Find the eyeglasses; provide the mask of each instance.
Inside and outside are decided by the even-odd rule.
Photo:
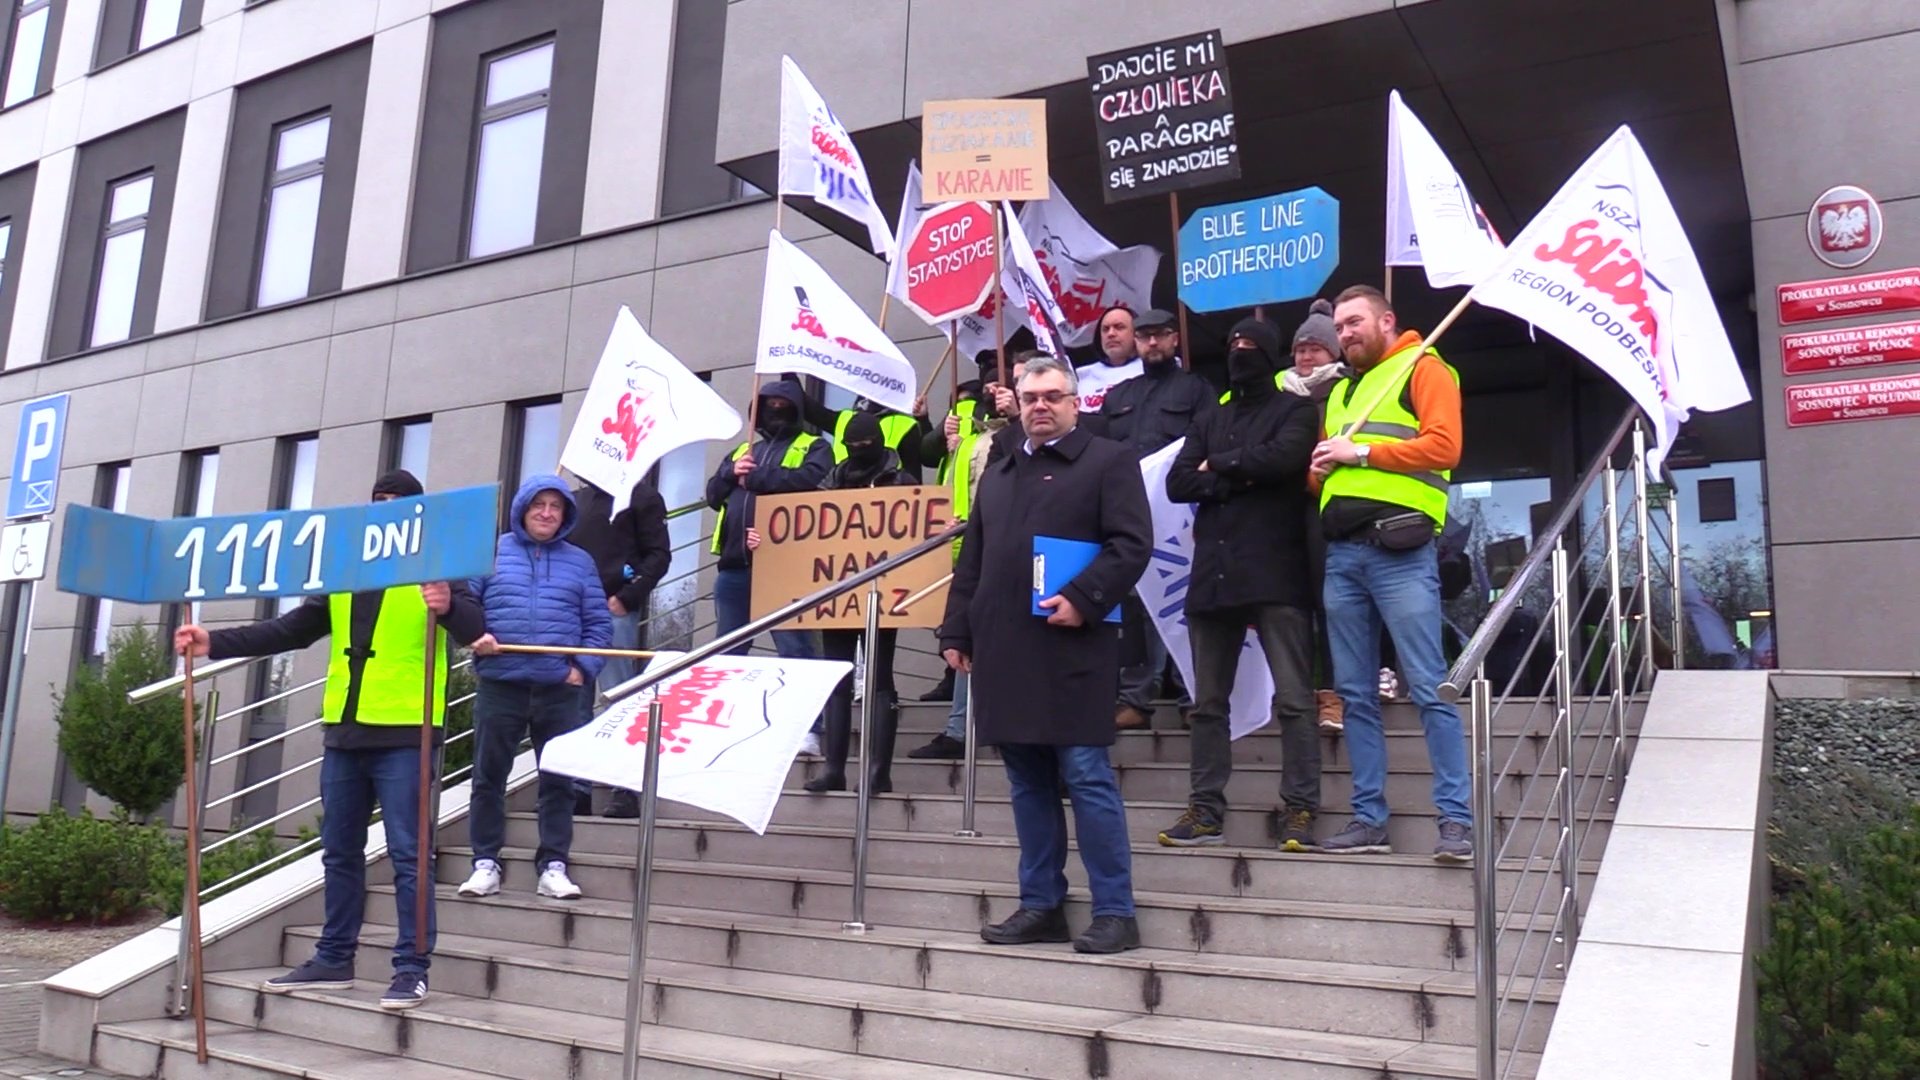
[[[1136,337],[1151,339],[1175,336],[1176,329],[1166,327],[1153,328],[1136,330]]]
[[[1065,391],[1049,391],[1040,393],[1028,392],[1023,392],[1018,396],[1019,403],[1023,406],[1031,406],[1043,403],[1050,406],[1061,404],[1075,396]]]

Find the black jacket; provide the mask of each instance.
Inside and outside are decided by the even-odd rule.
[[[895,452],[887,450],[877,467],[864,467],[852,460],[837,463],[829,472],[820,485],[820,490],[838,490],[873,487],[918,485],[919,481],[903,469],[900,458]]]
[[[1197,420],[1167,475],[1167,492],[1172,501],[1196,504],[1193,528],[1194,555],[1185,610],[1191,615],[1221,614],[1258,605],[1312,606],[1308,575],[1306,525],[1309,519],[1308,465],[1318,438],[1318,412],[1310,400],[1277,390],[1270,383],[1249,393],[1236,392],[1226,407],[1212,410]]]
[[[1218,390],[1203,377],[1179,368],[1177,361],[1171,360],[1160,364],[1147,366],[1144,373],[1109,389],[1093,427],[1096,433],[1130,446],[1137,458],[1144,458],[1186,435],[1197,419],[1217,409]]]
[[[820,437],[809,447],[799,467],[788,469],[781,464],[790,445],[800,432],[796,430],[775,439],[763,439],[750,449],[756,468],[744,477],[735,477],[733,454],[726,455],[708,482],[706,494],[709,507],[717,511],[725,508],[718,565],[722,569],[743,569],[751,563],[745,545],[745,528],[751,523],[755,495],[800,492],[817,490],[833,463],[830,438]],[[803,408],[803,396],[798,385],[784,380],[768,383],[761,397],[778,396],[793,403],[798,414]]]
[[[917,480],[921,474],[923,465],[928,462],[937,467],[940,458],[928,458],[923,451],[923,441],[929,438],[930,419],[922,417],[914,417],[915,427],[902,438],[899,447],[895,448],[901,468]],[[837,427],[841,414],[860,410],[834,410],[811,397],[804,397],[803,416],[806,422],[818,428],[824,436],[831,438]],[[899,415],[888,409],[871,409],[872,414],[878,417]],[[936,429],[931,433],[940,437],[939,446],[944,447],[944,435]]]
[[[653,589],[667,573],[672,560],[672,544],[668,530],[664,500],[652,486],[643,480],[634,484],[628,506],[617,514],[612,513],[613,496],[588,483],[575,495],[579,510],[577,523],[566,539],[592,555],[600,574],[602,587],[608,597],[617,598],[628,612],[641,611]]]
[[[1151,517],[1138,464],[1132,453],[1081,428],[1029,455],[1017,443],[1010,455],[982,470],[939,632],[941,645],[970,655],[974,665],[973,689],[978,733],[982,742],[1060,745],[1111,745],[1115,738],[1112,716],[1120,665],[1118,626],[1101,621],[1133,588],[1147,567],[1151,548]],[[1098,542],[1102,548],[1090,565],[1060,590],[1087,622],[1079,628],[1056,627],[1032,612],[1032,557],[1035,536]]]
[[[279,617],[242,626],[210,631],[209,659],[271,655],[303,649],[331,635],[330,598],[314,595]],[[355,750],[388,749],[418,746],[420,737],[417,727],[359,724],[355,717],[359,689],[350,683],[339,724],[325,724],[324,745],[332,749]],[[484,612],[461,581],[451,582],[451,607],[438,623],[454,641],[466,646],[486,633]],[[384,591],[353,593],[350,617],[350,642],[337,645],[364,653],[370,649],[374,629],[384,598]],[[443,654],[439,661],[450,668],[451,656]],[[358,665],[350,665],[357,683]],[[444,735],[436,731],[436,742]]]

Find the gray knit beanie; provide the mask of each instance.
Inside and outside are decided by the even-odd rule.
[[[1342,355],[1333,319],[1333,305],[1324,298],[1314,300],[1310,307],[1310,313],[1295,332],[1292,344],[1295,348],[1304,343],[1316,344],[1324,348],[1336,362]]]

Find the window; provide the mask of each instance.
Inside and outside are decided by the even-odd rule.
[[[343,279],[372,48],[365,42],[241,86],[235,96],[206,291],[205,316],[209,320],[337,292]]]
[[[140,6],[139,30],[135,42],[135,51],[143,50],[175,36],[181,28],[182,0],[145,0]]]
[[[126,511],[130,480],[131,467],[129,463],[100,466],[97,479],[94,505],[121,513]],[[110,643],[113,601],[99,598],[95,603],[88,640],[87,658],[96,659],[104,656]]]
[[[550,0],[491,0],[483,4],[463,4],[434,15],[422,117],[406,248],[406,271],[416,272],[580,235],[599,52],[601,4],[554,3]]]
[[[404,468],[425,486],[427,482],[431,432],[431,419],[417,419],[391,422],[387,425],[386,448],[382,472]]]
[[[516,419],[513,453],[508,457],[514,470],[509,487],[515,490],[529,477],[543,473],[552,473],[557,469],[561,445],[560,418],[561,407],[559,401],[515,406],[514,412]]]
[[[467,250],[469,259],[531,245],[534,241],[554,51],[552,40],[488,60],[474,169],[472,213]]]
[[[12,228],[10,219],[0,220],[0,290],[4,290],[6,283],[7,262],[6,257],[10,247]]]
[[[61,252],[45,355],[55,358],[150,335],[154,330],[186,110],[179,109],[81,146],[74,167],[66,221],[59,231]]]
[[[275,135],[274,162],[266,199],[264,231],[256,305],[262,307],[304,298],[309,292],[330,123],[330,117],[324,115],[281,127]]]
[[[19,272],[38,167],[30,166],[0,178],[0,360],[4,360],[18,285]]]
[[[123,341],[130,337],[153,190],[153,176],[149,173],[117,182],[110,190],[108,215],[103,238],[88,345],[99,346]]]
[[[662,166],[661,213],[674,214],[708,208],[760,194],[759,190],[715,164],[725,40],[728,17],[727,7],[697,0],[676,0]]]
[[[165,43],[184,32],[199,27],[204,0],[103,0],[94,64],[96,70],[126,57]]]
[[[3,95],[0,95],[0,107],[10,107],[32,97],[42,89],[43,60],[51,59],[51,52],[48,48],[49,28],[54,16],[52,0],[18,0],[12,25]]]

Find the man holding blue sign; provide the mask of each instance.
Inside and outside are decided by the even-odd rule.
[[[349,988],[366,895],[366,843],[369,820],[376,802],[381,808],[395,886],[397,925],[393,980],[380,1002],[385,1009],[408,1009],[427,996],[427,972],[435,935],[429,883],[426,942],[414,940],[419,845],[425,841],[415,810],[420,801],[420,726],[425,711],[428,612],[439,618],[431,717],[436,728],[443,726],[451,641],[469,644],[485,632],[481,610],[463,584],[443,582],[310,598],[280,617],[246,626],[212,631],[190,624],[175,631],[175,648],[196,657],[261,656],[302,649],[326,636],[339,645],[331,657],[322,718],[325,733],[321,775],[325,924],[313,958],[262,986],[267,992]],[[422,486],[410,473],[398,469],[376,482],[371,497],[377,502],[422,495]]]

